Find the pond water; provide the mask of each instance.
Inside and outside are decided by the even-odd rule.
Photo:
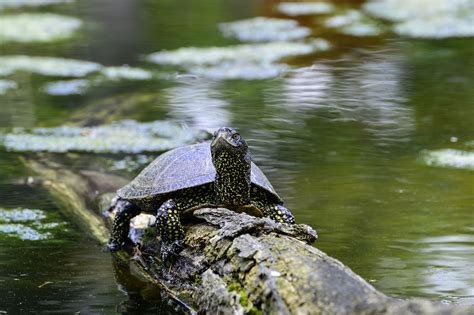
[[[90,75],[89,70],[75,73],[80,67],[58,64],[49,77],[40,66],[23,65],[20,72],[3,65],[4,77],[0,77],[0,125],[3,133],[17,128],[53,127],[80,122],[90,125],[127,119],[145,122],[168,120],[196,128],[211,129],[224,125],[237,127],[250,145],[253,158],[263,169],[299,222],[315,227],[321,237],[315,246],[340,260],[383,292],[396,297],[425,297],[450,303],[474,303],[474,161],[474,40],[470,38],[421,39],[400,37],[390,30],[390,23],[370,20],[371,27],[381,27],[374,32],[350,34],[351,30],[368,30],[360,26],[340,29],[324,26],[324,15],[291,16],[300,26],[298,36],[325,39],[332,48],[318,41],[316,50],[273,60],[265,46],[241,48],[242,55],[222,58],[219,51],[203,65],[204,51],[196,50],[175,62],[179,65],[151,63],[147,55],[164,50],[171,51],[183,47],[210,47],[244,44],[219,30],[219,24],[259,16],[289,19],[275,9],[277,1],[176,1],[76,0],[52,5],[5,10],[2,14],[48,13],[80,19],[80,28],[67,38],[50,39],[36,33],[24,41],[5,40],[0,32],[0,57],[16,55],[59,57],[93,62],[90,73],[102,67],[129,65],[147,71],[121,74],[116,70]],[[53,201],[43,190],[23,184],[28,175],[19,158],[24,154],[1,149],[0,157],[0,312],[96,312],[107,313],[131,311],[167,312],[169,305],[161,300],[159,291],[142,283],[113,262],[109,254],[60,213]],[[105,157],[111,170],[135,174],[155,155],[119,153]],[[427,163],[423,154],[443,149],[460,149],[466,156],[464,165]],[[43,219],[10,219],[12,209],[39,209]],[[349,9],[361,10],[361,1],[336,1],[336,15],[343,15]],[[94,157],[90,152],[71,167],[84,169]],[[270,30],[261,39],[245,32],[253,40],[271,41],[279,33]],[[38,239],[18,232],[18,225],[44,236]],[[290,39],[289,44],[280,45],[278,49],[292,49],[302,39]],[[254,50],[259,57],[244,58],[244,49]],[[55,83],[83,76],[80,82]],[[47,93],[50,82],[60,93]]]

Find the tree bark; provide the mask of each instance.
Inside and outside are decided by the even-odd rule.
[[[149,227],[154,219],[143,214],[132,221],[130,237],[137,245],[113,255],[134,270],[143,280],[160,286],[167,298],[174,301],[184,313],[229,314],[473,314],[472,306],[448,306],[422,299],[400,300],[388,297],[377,290],[340,262],[309,244],[316,239],[316,232],[306,225],[289,226],[276,223],[266,218],[258,218],[242,213],[238,214],[226,209],[206,209],[195,210],[194,216],[186,225],[185,248],[169,265],[162,264],[159,257],[159,240],[154,229]],[[40,177],[39,183],[51,193],[61,206],[62,211],[84,230],[103,244],[107,242],[113,213],[102,214],[115,190],[126,183],[128,179],[113,175],[88,170],[72,172],[58,162],[52,162],[48,156],[35,155],[24,159],[25,164]]]

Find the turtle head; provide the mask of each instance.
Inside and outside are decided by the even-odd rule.
[[[235,129],[232,129],[227,127],[223,127],[214,132],[213,137],[211,144],[211,151],[214,156],[214,153],[218,153],[224,151],[232,155],[246,155],[248,150],[248,146],[246,142]]]
[[[236,130],[226,127],[222,127],[215,132],[211,144],[211,149],[212,161],[216,170],[216,175],[215,186],[218,202],[225,205],[240,205],[248,203],[250,199],[250,186],[251,160],[248,151],[248,146],[246,142]]]

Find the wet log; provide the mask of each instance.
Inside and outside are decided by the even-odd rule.
[[[449,306],[422,299],[401,300],[388,297],[376,289],[340,262],[309,244],[317,238],[314,230],[305,225],[286,226],[264,218],[258,218],[242,213],[238,214],[226,209],[199,209],[194,212],[194,217],[186,225],[185,249],[171,262],[164,264],[160,261],[159,248],[160,244],[154,229],[149,227],[153,222],[152,218],[142,215],[133,221],[130,236],[138,245],[114,254],[117,259],[126,264],[145,282],[154,283],[162,289],[168,299],[173,300],[181,312],[187,313],[226,314],[473,314],[472,306]],[[113,213],[101,214],[114,192],[128,180],[119,176],[87,170],[74,172],[44,156],[24,157],[25,164],[39,177],[38,181],[59,203],[63,212],[87,232],[104,245],[107,240]]]

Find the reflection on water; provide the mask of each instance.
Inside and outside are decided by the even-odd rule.
[[[48,237],[44,239],[28,240],[23,240],[7,235],[0,231],[0,293],[1,299],[0,310],[10,314],[47,312],[70,313],[108,313],[113,312],[117,303],[126,298],[116,288],[109,253],[103,250],[93,241],[80,233],[71,225],[60,224],[56,226],[51,234],[54,238]],[[35,215],[24,218],[26,210],[16,210],[3,211],[0,221],[14,221],[37,228],[36,222],[40,222],[44,225],[65,220],[58,212],[57,208],[47,195],[43,192],[25,185],[8,185],[0,182],[0,206],[6,208],[22,207],[29,208],[34,206],[44,210],[32,210]],[[32,218],[36,219],[35,223],[25,221]]]
[[[160,314],[174,314],[178,315],[183,314],[188,314],[186,305],[174,300],[167,299],[166,294],[158,287],[152,284],[148,281],[144,279],[140,279],[138,275],[134,274],[129,265],[117,259],[113,259],[113,267],[115,278],[117,282],[119,290],[128,297],[116,308],[118,313]]]
[[[385,51],[380,53],[371,53],[358,62],[349,64],[347,69],[336,70],[338,77],[335,84],[331,90],[333,94],[333,98],[330,103],[335,104],[340,112],[342,119],[360,121],[365,125],[365,130],[372,134],[379,145],[389,145],[395,142],[406,142],[410,140],[410,135],[414,128],[414,116],[413,109],[407,106],[402,84],[404,66],[399,56],[394,55],[390,52]]]
[[[386,257],[380,258],[379,266],[384,269],[384,273],[379,281],[379,285],[383,285],[388,288],[397,286],[402,284],[410,291],[415,291],[420,282],[424,284],[424,290],[428,295],[435,296],[442,292],[442,294],[449,298],[457,297],[472,298],[474,295],[474,267],[472,264],[474,257],[474,235],[470,234],[455,235],[434,237],[427,237],[418,241],[404,240],[398,241],[398,245],[394,245],[391,247],[405,254],[405,258]],[[405,269],[404,274],[399,274],[399,269]]]
[[[83,119],[90,125],[105,119],[109,122],[127,119],[149,122],[167,119],[196,128],[213,129],[225,125],[237,127],[249,142],[253,158],[265,172],[300,222],[315,226],[321,236],[316,246],[342,261],[385,293],[402,297],[415,296],[469,303],[474,297],[472,276],[474,180],[472,170],[429,167],[419,160],[420,152],[446,152],[442,149],[473,151],[466,143],[473,140],[474,128],[474,84],[472,39],[428,41],[407,40],[387,34],[372,38],[337,35],[308,13],[322,8],[293,7],[285,17],[303,14],[296,25],[309,28],[325,41],[303,43],[298,42],[242,46],[236,51],[235,40],[222,37],[218,24],[260,16],[274,16],[276,8],[273,3],[202,1],[195,5],[185,1],[149,1],[133,4],[126,0],[102,1],[84,0],[45,8],[49,12],[76,17],[85,22],[79,31],[81,39],[40,46],[3,45],[0,54],[56,57],[91,61],[94,69],[85,72],[75,64],[55,63],[46,70],[30,58],[20,71],[0,67],[1,77],[18,85],[0,94],[0,128],[23,127],[57,127],[68,123],[72,114],[76,121]],[[12,313],[23,311],[103,313],[172,311],[175,307],[163,306],[159,291],[136,279],[127,266],[115,268],[116,283],[110,257],[68,222],[68,229],[55,229],[54,238],[31,243],[0,234],[0,294]],[[0,208],[23,208],[42,209],[57,216],[59,211],[39,189],[17,184],[19,176],[29,176],[16,154],[0,150]],[[89,154],[71,162],[71,168],[95,167],[101,170],[128,170],[133,173],[153,156],[135,155],[100,156]],[[59,96],[46,94],[44,87],[66,73],[66,77],[87,75],[88,86],[77,95],[64,96],[64,86],[56,86]],[[90,81],[103,66],[130,64],[130,68],[114,68],[107,82]],[[162,51],[173,52],[154,56],[181,57],[166,65],[148,63],[145,56]],[[154,74],[192,70],[182,60],[195,62],[203,76],[159,75]],[[131,77],[130,69],[139,69],[144,81],[118,80]],[[206,49],[232,45],[230,49]],[[68,218],[56,217],[55,222],[63,222]],[[179,51],[179,47],[197,47]]]
[[[292,112],[295,112],[299,115],[304,115],[307,110],[321,108],[328,109],[331,104],[328,99],[330,91],[330,86],[333,80],[332,70],[330,66],[323,64],[317,64],[310,67],[301,68],[290,72],[285,78],[283,86],[283,94],[281,97],[279,105]]]
[[[169,116],[173,119],[179,122],[185,123],[192,127],[203,129],[212,130],[219,128],[221,126],[226,126],[230,125],[230,113],[228,109],[228,104],[223,98],[217,88],[218,82],[190,77],[179,79],[179,85],[166,89],[166,94],[169,104]]]

